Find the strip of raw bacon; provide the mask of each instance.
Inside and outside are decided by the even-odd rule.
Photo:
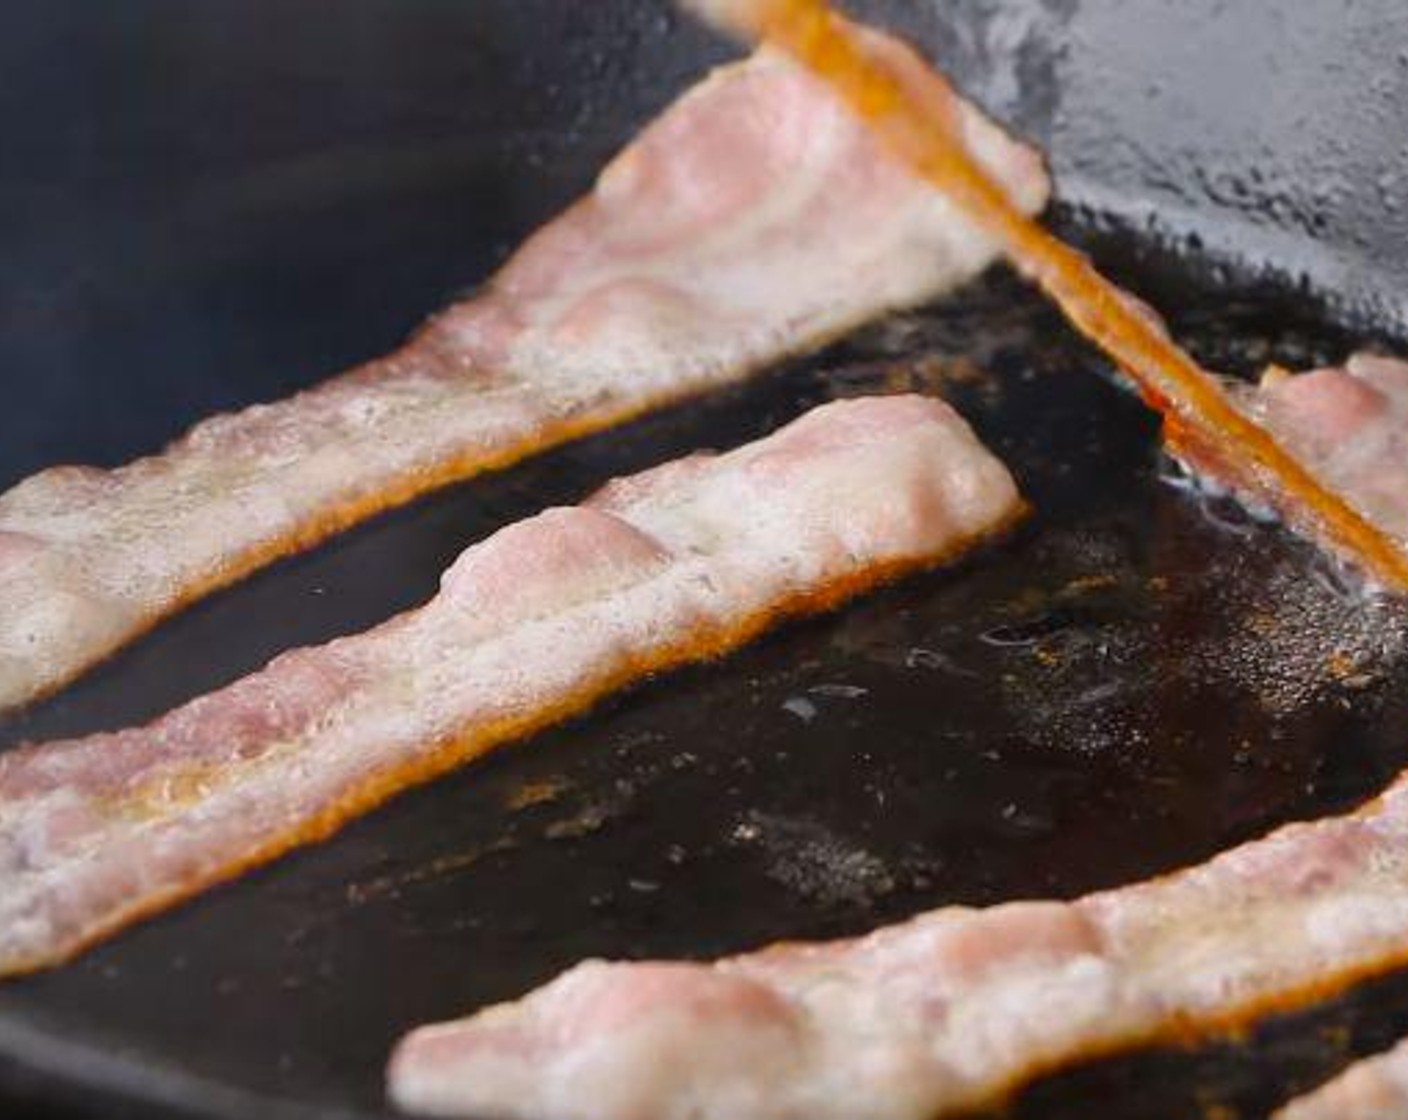
[[[1163,1036],[1220,1028],[1301,1001],[1408,959],[1408,778],[1405,773],[1383,797],[1350,815],[1287,827],[1175,875],[1066,902],[1018,902],[984,909],[944,908],[855,940],[774,948],[709,964],[585,962],[518,1003],[493,1007],[465,1020],[421,1029],[403,1041],[389,1066],[392,1099],[408,1111],[440,1117],[488,1116],[542,1120],[923,1120],[986,1104],[1053,1067]]]
[[[134,919],[330,830],[396,791],[583,708],[603,694],[657,670],[731,649],[784,615],[818,610],[898,572],[947,559],[1012,522],[1023,508],[1011,478],[952,410],[938,401],[910,396],[824,405],[770,437],[722,456],[696,455],[611,484],[579,508],[553,510],[510,527],[461,554],[430,603],[359,636],[283,655],[259,673],[187,705],[144,728],[0,754],[0,976],[53,964]]]
[[[1408,1120],[1408,1041],[1404,1041],[1386,1053],[1357,1062],[1342,1074],[1315,1091],[1293,1101],[1275,1114],[1274,1120]]]
[[[1273,368],[1256,387],[1234,386],[1232,391],[1241,408],[1267,428],[1309,471],[1347,499],[1367,519],[1408,551],[1408,362],[1359,353],[1342,367],[1321,369],[1297,375]],[[1171,449],[1197,471],[1229,485],[1254,503],[1265,505],[1294,520],[1298,511],[1269,480],[1219,456],[1187,432],[1171,441]]]
[[[888,149],[947,196],[977,226],[994,237],[1014,264],[1041,286],[1078,330],[1109,354],[1136,383],[1147,401],[1164,413],[1167,435],[1174,446],[1197,447],[1205,461],[1223,466],[1232,479],[1244,478],[1271,494],[1293,525],[1389,588],[1408,595],[1408,547],[1364,515],[1353,500],[1328,484],[1285,448],[1274,433],[1236,405],[1220,380],[1182,351],[1142,303],[1103,277],[1085,257],[1012,205],[1008,194],[916,92],[916,83],[901,80],[878,62],[866,31],[836,14],[826,0],[686,0],[686,5],[733,33],[774,44],[824,79],[869,124]],[[923,83],[934,90],[949,88],[942,77],[929,71]]]
[[[448,310],[401,351],[285,401],[206,421],[160,455],[110,472],[70,467],[42,472],[0,497],[0,710],[58,687],[188,601],[370,514],[429,489],[746,374],[786,354],[811,348],[888,309],[924,302],[981,270],[995,256],[995,244],[887,154],[821,83],[785,59],[765,52],[713,75],[678,101],[605,170],[593,193],[529,240],[480,297]],[[973,152],[1025,210],[1040,209],[1049,188],[1038,158],[957,97],[933,96],[927,108],[956,126]],[[877,38],[878,49],[899,74],[923,70],[908,48]]]

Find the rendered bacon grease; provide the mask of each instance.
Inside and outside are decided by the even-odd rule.
[[[920,81],[906,80],[878,62],[869,32],[835,14],[825,0],[686,0],[686,5],[733,34],[774,44],[824,79],[893,152],[999,242],[1007,256],[1052,298],[1076,328],[1102,349],[1136,382],[1145,398],[1165,415],[1167,437],[1175,449],[1240,490],[1268,494],[1293,525],[1391,590],[1408,594],[1408,546],[1361,511],[1354,495],[1341,492],[1281,443],[1276,432],[1239,407],[1218,378],[1202,368],[1167,335],[1142,303],[1103,277],[1087,259],[1012,205],[1009,195],[929,106],[929,99],[950,88],[942,77],[929,70]]]
[[[1293,1101],[1275,1114],[1273,1120],[1408,1120],[1408,1041],[1404,1041],[1386,1053],[1356,1063],[1343,1073],[1317,1090]]]
[[[0,710],[51,691],[185,603],[265,563],[413,495],[741,376],[789,353],[811,348],[872,317],[926,300],[964,281],[995,259],[996,244],[883,150],[821,82],[781,56],[766,52],[720,71],[686,94],[607,167],[592,193],[528,241],[480,297],[446,311],[401,351],[290,399],[207,420],[161,454],[112,471],[67,467],[42,472],[0,497]],[[1025,211],[1041,208],[1049,187],[1038,158],[962,101],[948,97],[932,108],[952,118],[973,153]],[[897,68],[920,68],[906,48],[888,41],[884,52]]]
[[[1017,902],[984,909],[944,908],[851,941],[784,945],[711,963],[583,963],[517,1003],[494,1006],[468,1019],[420,1029],[403,1040],[389,1066],[390,1095],[401,1108],[424,1116],[575,1120],[925,1120],[994,1102],[1024,1081],[1057,1066],[1163,1036],[1212,1029],[1303,1000],[1408,958],[1408,774],[1382,797],[1354,814],[1287,827],[1177,874],[1067,902]]]
[[[552,510],[503,530],[458,557],[433,601],[365,633],[281,656],[264,670],[137,729],[20,749],[0,756],[0,976],[50,965],[145,914],[329,831],[390,795],[511,739],[580,711],[598,697],[664,667],[708,657],[736,646],[781,617],[824,608],[886,577],[950,558],[1013,522],[1024,510],[1011,477],[950,408],[936,400],[904,395],[824,405],[766,439],[721,456],[698,454],[611,484],[579,507]]]

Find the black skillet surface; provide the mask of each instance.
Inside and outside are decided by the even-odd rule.
[[[425,597],[453,554],[500,524],[696,446],[737,444],[830,396],[906,386],[944,390],[1014,466],[1041,516],[1011,542],[956,571],[917,578],[827,618],[789,627],[725,662],[655,680],[573,724],[400,799],[334,839],[131,932],[66,969],[0,989],[0,1116],[380,1116],[380,1063],[402,1028],[520,993],[584,955],[717,954],[775,938],[851,933],[943,902],[1076,894],[1186,864],[1283,821],[1351,805],[1408,762],[1404,617],[1348,600],[1307,549],[1174,486],[1159,463],[1150,418],[1093,372],[1104,367],[1010,277],[997,273],[937,310],[899,320],[752,385],[563,450],[395,513],[192,610],[59,699],[0,728],[5,743],[139,721],[255,667],[280,649],[360,628]],[[276,395],[385,347],[584,186],[601,156],[721,49],[652,2],[269,0],[232,5],[125,0],[120,6],[34,0],[6,5],[0,35],[0,472],[5,483],[57,459],[121,462],[210,411]],[[1382,190],[1405,146],[1382,143],[1384,95],[1404,87],[1393,3],[1242,5],[1234,17],[1211,3],[1012,1],[937,7],[893,2],[860,6],[915,31],[993,108],[1050,143],[1081,236],[1169,313],[1179,334],[1224,369],[1342,355],[1352,337],[1298,298],[1244,283],[1258,273],[1304,274],[1309,288],[1342,284],[1359,325],[1390,310],[1408,233]],[[1014,1116],[1253,1116],[1408,1027],[1408,979],[1397,977],[1260,1030],[1250,1041],[1138,1054],[1048,1079],[1015,1102]],[[1223,271],[1186,267],[1126,235],[1152,206],[1161,231],[1196,236]],[[1347,188],[1322,199],[1275,160],[1287,149],[1312,162],[1338,150],[1357,169]],[[1214,190],[1246,127],[1262,125],[1243,193]],[[1159,61],[1183,20],[1201,49],[1193,75]]]

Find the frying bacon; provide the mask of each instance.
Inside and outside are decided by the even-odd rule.
[[[137,918],[312,839],[403,788],[581,709],[605,693],[667,666],[718,655],[788,614],[819,610],[898,572],[950,558],[1012,522],[1023,509],[1012,479],[950,408],[935,400],[910,396],[865,399],[823,406],[766,439],[721,456],[698,454],[611,484],[577,508],[552,510],[503,530],[458,557],[433,601],[361,635],[282,655],[261,671],[141,728],[0,754],[0,976],[51,965]]]
[[[523,1000],[410,1034],[389,1064],[389,1093],[406,1111],[438,1117],[494,1116],[522,1120],[798,1120],[925,1120],[985,1104],[1055,1066],[1171,1034],[1214,1029],[1298,1001],[1408,959],[1408,779],[1406,772],[1383,797],[1350,815],[1286,827],[1181,873],[1067,902],[1018,902],[984,909],[944,908],[851,941],[780,946],[710,964],[584,962]]]
[[[741,376],[787,354],[815,347],[869,318],[929,299],[983,269],[995,256],[994,243],[888,156],[819,82],[780,57],[765,53],[719,71],[684,96],[607,167],[591,194],[529,240],[480,297],[447,310],[400,351],[285,401],[207,420],[161,454],[112,471],[67,467],[44,471],[0,497],[0,710],[50,692],[187,602],[265,563],[413,495]],[[931,100],[1024,210],[1041,208],[1049,187],[1036,153],[1010,139],[971,106],[951,96]],[[923,69],[908,49],[889,39],[876,42],[898,73]]]
[[[930,108],[930,97],[950,96],[945,78],[933,71],[899,77],[877,61],[868,30],[838,15],[828,0],[687,0],[687,5],[718,26],[747,40],[770,43],[815,73],[868,124],[885,147],[943,193],[978,227],[997,239],[1010,261],[1056,302],[1072,325],[1116,361],[1148,402],[1163,414],[1171,443],[1195,450],[1199,457],[1218,466],[1221,473],[1273,492],[1294,525],[1389,588],[1408,596],[1408,547],[1382,530],[1341,493],[1315,475],[1248,413],[1236,407],[1225,386],[1178,346],[1146,304],[1103,277],[1088,259],[1014,206],[1008,192]]]
[[[1356,1063],[1342,1074],[1315,1091],[1293,1101],[1275,1114],[1274,1120],[1408,1120],[1408,1041],[1404,1041],[1388,1052]]]
[[[1279,442],[1322,482],[1346,498],[1369,521],[1408,551],[1408,362],[1358,353],[1343,366],[1294,374],[1278,369],[1270,370],[1255,388],[1236,387],[1238,404],[1276,436]],[[1172,440],[1171,449],[1198,471],[1228,485],[1253,502],[1274,508],[1299,528],[1314,535],[1314,526],[1303,523],[1296,504],[1288,502],[1271,480],[1212,455],[1197,440],[1186,438]]]

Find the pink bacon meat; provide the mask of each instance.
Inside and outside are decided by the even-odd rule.
[[[529,240],[479,297],[447,310],[400,351],[287,400],[207,420],[161,454],[112,471],[67,467],[44,471],[0,496],[0,710],[50,692],[181,606],[271,560],[418,493],[735,379],[787,354],[812,348],[878,314],[929,300],[979,271],[996,257],[995,243],[887,154],[821,83],[782,58],[763,51],[745,63],[724,68],[683,96],[607,167],[591,194]],[[930,101],[1023,209],[1040,209],[1049,189],[1039,159],[966,103],[941,91]],[[877,49],[899,73],[924,74],[919,58],[893,40],[876,37]]]
[[[786,615],[824,608],[882,579],[949,558],[1010,524],[1024,510],[1010,475],[951,409],[937,400],[906,396],[825,405],[766,439],[724,455],[695,455],[609,485],[580,507],[552,510],[503,530],[459,556],[433,601],[364,634],[282,655],[261,672],[192,702],[144,728],[25,748],[0,756],[0,976],[52,965],[135,919],[330,830],[390,795],[511,739],[580,711],[600,695],[662,668],[719,654]]]
[[[1373,525],[1408,553],[1408,362],[1359,353],[1342,366],[1295,374],[1273,368],[1256,387],[1233,386],[1234,399],[1326,486],[1342,496]],[[1196,471],[1229,487],[1253,503],[1273,509],[1313,538],[1317,527],[1265,477],[1240,468],[1211,452],[1190,434],[1175,432],[1170,448]]]
[[[1404,1041],[1386,1053],[1357,1062],[1342,1074],[1317,1090],[1293,1101],[1275,1114],[1273,1120],[1408,1120],[1408,1041]]]
[[[925,1120],[988,1104],[1045,1070],[1160,1037],[1226,1027],[1408,959],[1408,777],[1405,773],[1383,797],[1350,815],[1287,827],[1175,875],[1066,902],[1019,902],[983,909],[943,908],[852,941],[781,946],[712,963],[583,963],[523,1000],[410,1034],[394,1053],[389,1070],[390,1096],[402,1109],[428,1116],[571,1120]]]

